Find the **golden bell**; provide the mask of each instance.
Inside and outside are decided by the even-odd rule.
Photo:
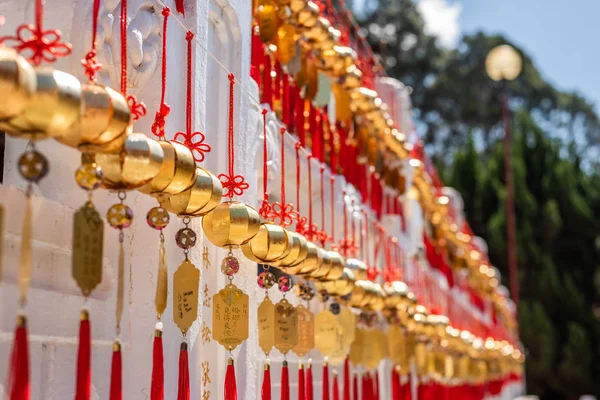
[[[345,267],[345,263],[343,258],[338,252],[332,251],[328,251],[331,261],[331,267],[328,273],[324,279],[330,281],[340,279],[344,273]]]
[[[353,273],[357,281],[367,280],[367,268],[366,264],[362,261],[354,258],[350,258],[346,260],[346,267],[350,269]]]
[[[300,268],[296,273],[296,275],[305,276],[309,275],[320,267],[322,260],[322,256],[317,246],[311,242],[307,240],[307,254],[304,260],[298,265]]]
[[[385,302],[385,307],[387,308],[394,309],[398,308],[404,304],[406,300],[406,295],[408,292],[408,286],[404,282],[400,281],[393,281],[393,282],[385,284],[383,288],[387,295]]]
[[[157,141],[147,138],[144,134],[136,133],[128,136],[120,152],[115,154],[113,153],[99,153],[95,155],[95,161],[102,169],[104,176],[104,181],[103,186],[110,190],[126,190],[138,188],[152,180],[157,174],[162,164],[164,153]]]
[[[295,275],[301,268],[301,264],[307,256],[308,250],[307,241],[305,237],[296,232],[288,231],[289,249],[290,250],[288,254],[270,263],[275,266],[282,267],[287,274]]]
[[[309,279],[314,279],[323,280],[327,275],[330,271],[332,267],[332,260],[330,255],[328,251],[321,248],[318,248],[321,260],[318,268],[311,272],[308,276]]]
[[[350,103],[352,111],[359,114],[364,114],[378,107],[377,105],[381,104],[381,100],[378,96],[377,92],[373,90],[363,87],[354,90],[350,93],[351,99],[351,103]]]
[[[363,75],[361,70],[354,64],[353,64],[346,68],[345,73],[341,75],[340,79],[340,83],[345,90],[350,91],[356,89],[360,87],[362,83],[362,79]]]
[[[156,196],[163,194],[174,195],[182,192],[191,187],[194,183],[197,175],[196,164],[191,151],[185,146],[179,143],[171,141],[158,141],[164,152],[164,159],[159,172],[154,179],[144,186],[139,189],[140,192]]]
[[[261,225],[260,217],[257,211],[245,204],[234,201],[229,201],[222,203],[203,217],[202,225],[206,236],[210,242],[219,247],[230,247],[239,246],[247,242],[257,234]]]
[[[296,16],[296,21],[299,27],[307,29],[314,27],[317,23],[320,12],[318,5],[311,1],[308,1],[303,9],[299,11]]]
[[[131,118],[130,109],[126,99],[122,94],[110,88],[92,84],[83,84],[81,91],[81,109],[79,117],[69,130],[55,138],[59,142],[84,152],[107,152],[105,146],[110,144],[110,150],[117,153],[121,148],[115,145],[116,138],[121,138],[121,145],[125,141],[127,133],[131,133],[130,122]]]
[[[14,49],[6,47],[0,47],[0,93],[2,93],[0,100],[0,120],[4,120],[15,116],[21,113],[26,106],[29,99],[36,90],[37,81],[35,71],[25,58],[19,55]]]
[[[188,216],[193,217],[202,216],[211,211],[219,205],[222,198],[222,185],[218,178],[209,171],[200,167],[196,167],[196,177],[192,186],[179,193],[171,195],[164,200],[163,207],[167,210],[181,216]]]
[[[290,9],[293,14],[297,14],[298,13],[305,8],[307,4],[307,0],[291,0],[289,6],[290,4]]]
[[[315,284],[318,290],[325,290],[330,294],[336,296],[345,296],[349,294],[354,290],[355,284],[355,280],[352,271],[347,268],[344,268],[343,273],[340,278],[335,280],[321,281],[316,281]]]
[[[253,261],[263,263],[269,263],[287,255],[290,251],[288,232],[281,226],[269,223],[263,223],[260,227],[258,233],[249,241],[241,246],[242,251],[246,257]]]
[[[313,46],[323,41],[329,40],[329,29],[331,26],[330,22],[326,18],[322,17],[318,17],[316,24],[302,33],[306,41],[311,43]]]
[[[370,309],[374,311],[379,311],[383,309],[385,305],[386,294],[385,292],[379,283],[374,283],[373,286],[374,293],[371,301],[369,305]]]
[[[35,70],[36,78],[36,87],[26,104],[21,113],[7,120],[0,122],[0,128],[15,136],[31,140],[39,140],[51,137],[58,137],[68,132],[80,116],[81,108],[81,83],[72,75],[49,68],[40,68]]]

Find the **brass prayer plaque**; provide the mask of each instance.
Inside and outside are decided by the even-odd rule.
[[[315,318],[311,311],[301,304],[296,307],[297,312],[298,326],[298,343],[293,347],[293,351],[300,357],[302,357],[312,350],[314,347],[315,334],[314,330]]]
[[[348,353],[349,349],[349,344],[346,344],[347,340],[345,337],[345,333],[340,325],[337,333],[335,345],[335,348],[332,353],[328,356],[328,360],[330,364],[336,367],[343,363]]]
[[[103,221],[91,202],[87,202],[74,215],[73,243],[72,262],[72,275],[80,288],[84,296],[89,296],[102,279],[103,239]]]
[[[287,354],[298,342],[298,314],[296,308],[286,299],[284,298],[275,305],[275,347],[283,354]]]
[[[275,308],[270,298],[266,297],[264,299],[258,308],[258,337],[259,345],[263,351],[267,354],[270,352],[275,343]]]
[[[213,296],[213,339],[229,350],[233,350],[245,340],[249,337],[249,297],[241,290],[233,284],[229,284]]]
[[[350,359],[351,363],[355,366],[363,365],[363,360],[362,353],[363,349],[364,331],[361,329],[356,328],[355,333],[355,339],[351,345],[350,350]]]
[[[328,310],[323,310],[316,315],[315,320],[315,348],[324,356],[329,356],[334,351],[339,327],[336,316]]]
[[[392,325],[388,328],[387,335],[388,339],[387,344],[388,348],[388,352],[393,363],[402,365],[406,357],[406,341],[404,335],[403,329],[398,325]]]
[[[343,347],[347,348],[351,345],[355,338],[356,322],[356,317],[354,313],[347,307],[342,307],[338,316],[338,322],[343,333],[342,338],[344,340]]]
[[[199,292],[200,272],[189,260],[185,260],[178,268],[174,274],[173,279],[173,318],[175,323],[183,333],[186,333],[198,316],[198,300]]]

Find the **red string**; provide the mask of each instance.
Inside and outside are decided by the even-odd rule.
[[[271,206],[268,201],[269,200],[268,185],[268,167],[267,162],[268,158],[267,139],[267,120],[266,122],[267,109],[262,109],[263,121],[263,193],[264,195],[262,204],[259,213],[263,218],[267,219],[271,210]]]
[[[10,369],[8,373],[7,386],[7,392],[10,396],[10,400],[29,400],[31,391],[30,384],[29,361],[29,356],[27,326],[25,316],[19,316],[17,326],[15,330],[14,339],[11,357]]]
[[[285,128],[281,126],[280,130],[281,142],[281,187],[280,202],[276,202],[272,205],[269,217],[272,221],[284,227],[291,225],[293,221],[298,219],[298,213],[294,208],[293,204],[289,203],[286,203],[285,190],[285,144],[284,140]]]
[[[270,367],[268,363],[266,363],[264,368],[264,372],[263,381],[261,389],[261,400],[271,400],[271,386]]]
[[[163,347],[162,332],[158,329],[155,334],[153,346],[153,357],[152,374],[150,396],[150,400],[164,400],[164,362]]]
[[[146,105],[142,102],[137,102],[135,95],[127,96],[127,0],[122,0],[121,3],[120,27],[121,41],[121,79],[120,84],[121,92],[127,99],[130,109],[133,121],[137,121],[140,118],[146,115]]]
[[[308,179],[309,201],[308,203],[309,207],[308,228],[304,231],[304,234],[309,241],[314,241],[318,239],[318,235],[319,233],[317,225],[313,223],[312,212],[312,174],[311,161],[313,157],[312,153],[307,155],[308,175]]]
[[[299,152],[301,147],[301,143],[302,142],[298,141],[295,143],[296,165],[296,196],[297,210],[300,211],[300,176],[301,172],[300,165],[300,157]]]
[[[101,68],[101,64],[97,60],[97,46],[96,42],[97,32],[98,17],[100,4],[100,0],[94,0],[93,4],[92,25],[92,38],[91,49],[81,61],[81,63],[84,67],[84,71],[90,82],[96,82],[97,78],[97,73]]]
[[[235,195],[240,196],[250,187],[242,175],[234,175],[235,166],[234,131],[234,89],[235,77],[231,72],[228,77],[230,82],[229,95],[229,118],[228,141],[228,174],[220,174],[219,178],[225,190],[223,196],[232,199]]]
[[[178,383],[178,393],[177,400],[190,400],[190,382],[189,371],[188,350],[187,343],[183,342],[181,344],[179,358]]]
[[[211,151],[211,146],[205,142],[206,136],[200,131],[192,132],[192,118],[193,114],[192,99],[193,73],[193,66],[192,57],[193,51],[192,46],[192,42],[194,38],[194,34],[190,31],[186,32],[187,50],[187,76],[186,99],[186,132],[177,132],[174,137],[174,140],[184,145],[191,151],[196,162],[203,162],[205,158],[205,154]]]
[[[109,395],[109,400],[122,400],[122,361],[121,346],[119,342],[115,342],[113,346],[113,350],[111,370],[110,390]]]
[[[82,311],[82,317],[80,322],[78,351],[77,360],[77,372],[76,379],[75,400],[89,400],[91,397],[91,330],[89,318],[87,316],[87,311]]]
[[[318,231],[318,239],[323,247],[332,239],[328,234],[325,228],[325,199],[324,188],[325,186],[324,181],[324,177],[325,165],[321,163],[320,168],[320,191],[321,213],[321,224],[322,230]]]
[[[165,134],[165,129],[166,118],[170,111],[170,106],[165,103],[166,90],[167,68],[167,24],[170,13],[170,8],[165,6],[162,11],[163,19],[162,49],[161,84],[161,103],[159,109],[156,113],[154,122],[152,125],[151,130],[156,137],[164,138]]]
[[[305,377],[304,368],[302,363],[299,364],[298,375],[298,400],[305,400],[305,395],[306,397],[305,390]]]

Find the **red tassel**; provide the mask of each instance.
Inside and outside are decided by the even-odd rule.
[[[179,362],[178,385],[178,400],[190,400],[190,386],[189,369],[188,350],[188,346],[186,342],[182,342],[180,349]]]
[[[369,378],[368,373],[365,373],[362,378],[362,400],[371,400],[369,382]]]
[[[150,400],[164,400],[164,359],[163,350],[162,331],[158,329],[155,332],[153,348],[153,361],[151,385]]]
[[[411,376],[409,371],[409,375],[407,377],[407,382],[404,386],[404,400],[412,400],[412,389]]]
[[[263,381],[261,391],[261,396],[262,400],[271,400],[271,384],[270,371],[270,367],[268,363],[265,363]]]
[[[89,400],[91,396],[91,330],[88,311],[84,309],[80,314],[80,319],[79,342],[78,348],[76,380],[75,400]]]
[[[399,379],[398,372],[396,366],[392,366],[391,373],[391,386],[392,400],[400,400],[399,394],[400,396]]]
[[[252,38],[251,63],[250,73],[251,77],[255,80],[258,86],[261,87],[261,74],[260,70],[264,56],[264,49],[258,33],[253,29]]]
[[[304,368],[302,363],[299,363],[298,376],[298,400],[305,400],[305,395],[306,397],[305,390],[305,377]]]
[[[284,359],[282,366],[281,377],[281,400],[290,400],[289,376],[288,364]]]
[[[263,70],[262,83],[263,81],[262,92],[262,96],[261,103],[267,103],[272,109],[273,92],[271,72],[272,67],[271,66],[271,62],[270,57],[266,56],[264,61]]]
[[[336,371],[334,371],[333,374],[333,400],[339,400],[339,390],[338,375]]]
[[[237,400],[237,389],[235,371],[234,363],[233,358],[229,358],[227,367],[226,372],[225,381],[225,385],[224,400]]]
[[[307,367],[306,376],[306,400],[314,400],[313,385],[312,367],[310,362],[309,362]]]
[[[350,365],[349,360],[347,357],[344,364],[344,390],[343,392],[344,400],[349,400],[351,399],[350,390]]]
[[[184,0],[176,0],[176,11],[180,13],[185,17],[185,11],[184,4]]]
[[[329,386],[329,370],[327,362],[325,361],[323,365],[323,371],[322,384],[323,388],[322,397],[323,400],[328,400],[330,399]]]
[[[375,373],[374,377],[373,388],[374,398],[377,400],[379,400],[379,377],[378,370],[376,370]]]
[[[7,391],[10,395],[10,400],[30,400],[30,394],[29,358],[26,319],[24,315],[19,315],[17,319],[17,325],[15,331],[11,360],[10,369],[8,376],[7,387]]]
[[[353,383],[353,400],[359,400],[358,382],[358,378],[357,374],[354,374]]]
[[[122,400],[122,364],[121,345],[118,340],[113,343],[113,352],[112,359],[111,372],[110,391],[109,400]]]

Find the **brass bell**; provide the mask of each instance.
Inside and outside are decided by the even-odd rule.
[[[130,108],[124,96],[120,93],[110,88],[92,84],[83,84],[81,92],[81,109],[79,117],[68,131],[57,137],[56,140],[68,146],[76,148],[83,152],[119,152],[128,134],[132,133]]]
[[[20,113],[7,120],[0,122],[0,128],[8,133],[18,137],[33,140],[41,140],[50,137],[58,137],[68,133],[80,116],[81,106],[81,84],[77,78],[67,73],[49,68],[39,68],[35,70],[36,80],[36,86],[34,91]]]
[[[36,90],[37,81],[35,71],[25,58],[19,55],[14,49],[6,47],[0,47],[0,93],[2,93],[0,100],[0,120],[4,120],[15,116],[21,113],[26,106],[30,98]]]
[[[328,273],[324,279],[330,281],[332,281],[340,279],[344,273],[345,267],[345,263],[343,258],[338,252],[332,251],[328,251],[331,261],[331,267]]]
[[[260,227],[258,233],[249,241],[241,246],[242,251],[246,257],[256,262],[265,263],[269,263],[287,255],[290,251],[288,232],[281,226],[269,223],[263,223]]]
[[[307,0],[291,0],[289,6],[290,4],[290,9],[293,14],[296,14],[305,8],[307,4]]]
[[[185,146],[179,143],[172,141],[158,141],[164,152],[164,158],[159,172],[154,179],[144,186],[139,189],[140,192],[154,196],[165,195],[172,195],[181,193],[192,186],[195,182],[197,173],[196,164],[191,151]]]
[[[202,216],[211,211],[220,204],[222,197],[222,185],[218,178],[209,171],[200,167],[196,167],[196,175],[193,185],[179,193],[171,195],[164,200],[163,207],[169,211],[181,216],[188,216],[193,217]]]
[[[350,93],[351,99],[350,105],[352,111],[358,114],[364,114],[376,108],[381,104],[381,100],[378,96],[377,92],[373,90],[363,87],[354,90]]]
[[[367,296],[366,286],[370,281],[356,279],[352,293],[351,299],[350,300],[350,304],[352,307],[361,308]],[[356,278],[356,274],[353,270],[355,277]]]
[[[289,247],[289,253],[283,257],[272,262],[272,265],[280,267],[288,274],[295,275],[300,270],[302,261],[307,257],[308,252],[307,241],[305,237],[296,232],[288,231]]]
[[[352,271],[345,267],[342,274],[338,279],[334,280],[322,281],[316,281],[315,284],[318,289],[326,290],[329,294],[336,296],[345,296],[351,294],[355,286],[355,280]]]
[[[393,282],[385,284],[383,288],[387,295],[385,303],[386,308],[392,309],[396,309],[405,304],[406,299],[406,295],[408,292],[408,286],[404,282],[400,281],[393,281]]]
[[[205,215],[202,222],[203,229],[208,240],[215,245],[219,247],[236,247],[246,243],[258,233],[261,225],[260,217],[257,211],[253,208],[240,202],[232,201],[228,201],[220,204],[214,209]]]
[[[356,89],[360,87],[362,83],[362,79],[363,75],[361,70],[354,64],[353,64],[346,68],[345,72],[340,77],[340,83],[346,91],[350,91]]]
[[[311,1],[305,3],[305,7],[296,14],[296,21],[299,27],[307,29],[314,27],[317,23],[320,12],[319,6]]]
[[[308,273],[308,278],[313,279],[317,279],[321,280],[327,276],[330,271],[332,267],[332,260],[329,252],[321,248],[318,249],[320,256],[320,263],[316,269],[309,274]]]
[[[128,136],[120,152],[118,153],[99,153],[95,155],[95,161],[102,169],[104,176],[104,181],[103,186],[110,190],[128,190],[137,188],[151,181],[157,174],[162,164],[164,154],[163,150],[156,140],[151,139],[140,133],[136,133]]]
[[[350,269],[353,273],[357,281],[367,280],[367,268],[366,264],[362,261],[354,258],[350,258],[346,260],[346,267]]]
[[[307,254],[304,260],[298,265],[299,269],[296,273],[296,275],[305,276],[310,274],[319,268],[322,261],[322,257],[318,247],[311,242],[307,240]]]

